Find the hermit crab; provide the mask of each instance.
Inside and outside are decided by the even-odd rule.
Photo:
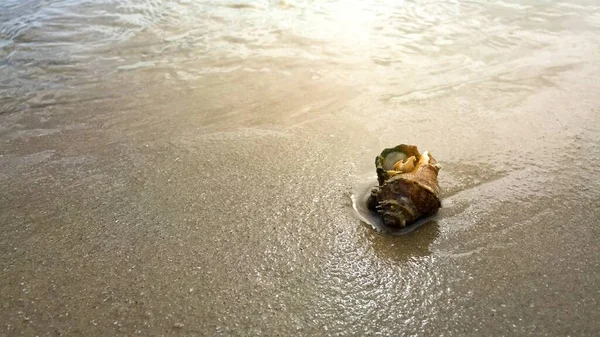
[[[422,218],[432,215],[441,207],[440,190],[437,179],[438,173],[441,167],[427,150],[421,154],[416,146],[402,144],[395,147],[384,149],[375,161],[378,181],[378,185],[372,189],[367,201],[367,207],[380,215],[384,225],[393,228],[403,228]]]

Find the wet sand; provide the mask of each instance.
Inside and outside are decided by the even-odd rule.
[[[6,45],[2,45],[0,116],[0,335],[24,336],[171,336],[323,336],[418,336],[545,335],[594,336],[600,334],[600,255],[597,248],[600,236],[600,34],[600,9],[588,3],[455,4],[354,7],[332,2],[320,6],[289,1],[250,6],[239,3],[179,4],[182,8],[118,7],[99,8],[129,21],[107,41],[94,35],[66,36],[33,28],[11,33],[15,24],[0,15]],[[374,175],[374,158],[383,148],[405,142],[430,151],[443,166],[439,176],[444,198],[442,209],[433,221],[402,237],[380,234],[354,217],[350,198],[355,188]],[[43,42],[52,38],[84,41],[77,47]],[[73,54],[60,64],[57,49]],[[69,18],[69,3],[56,16]],[[192,20],[194,16],[210,19],[211,24]],[[13,6],[8,13],[22,13],[23,9]]]

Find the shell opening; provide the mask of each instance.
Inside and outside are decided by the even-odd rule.
[[[399,161],[393,166],[393,170],[405,173],[414,170],[416,160],[415,156],[411,156],[404,161]]]
[[[405,153],[401,152],[392,152],[388,154],[387,154],[384,159],[383,166],[386,171],[393,170],[395,164],[400,161],[404,161],[408,156]]]

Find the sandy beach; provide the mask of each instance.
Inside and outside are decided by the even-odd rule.
[[[600,54],[600,7],[592,2],[395,2],[211,1],[136,2],[8,1],[0,4],[0,336],[595,336],[600,334]],[[444,205],[433,220],[405,236],[384,235],[355,218],[351,198],[357,187],[375,178],[374,158],[384,148],[407,142],[432,153],[442,166],[439,177]]]

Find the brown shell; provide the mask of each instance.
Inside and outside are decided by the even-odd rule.
[[[392,148],[385,149],[376,159],[376,164],[379,186],[373,189],[368,201],[368,208],[381,214],[384,225],[391,227],[398,228],[407,226],[421,218],[434,214],[441,207],[440,192],[437,177],[440,166],[430,154],[420,154],[416,146],[402,144]],[[412,171],[407,172],[387,170],[384,164],[390,165],[384,161],[388,155],[396,155],[399,151],[407,157],[415,157],[417,163]],[[397,168],[403,165],[392,165]]]

